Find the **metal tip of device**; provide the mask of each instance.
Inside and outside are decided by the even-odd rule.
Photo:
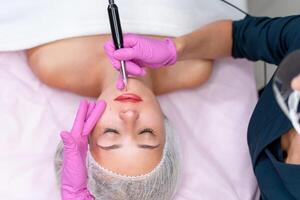
[[[126,78],[124,81],[123,79],[124,83],[124,90],[127,91],[127,87],[128,83]]]
[[[124,84],[127,89],[127,80],[128,82],[127,77],[125,63],[124,61],[121,61],[121,73],[123,81]]]

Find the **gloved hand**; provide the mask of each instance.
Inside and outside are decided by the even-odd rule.
[[[155,39],[144,37],[139,35],[131,34],[125,34],[123,40],[124,48],[116,50],[112,39],[105,43],[104,48],[106,53],[110,59],[114,67],[119,71],[121,67],[120,62],[122,60],[126,61],[126,70],[129,75],[137,76],[141,76],[145,75],[144,67],[153,68],[157,68],[162,67],[167,65],[171,65],[176,63],[177,56],[175,43],[170,39]],[[117,85],[118,88],[122,87],[122,79],[119,77]]]
[[[89,103],[83,99],[80,104],[71,132],[62,131],[61,136],[64,145],[63,152],[63,162],[61,176],[61,194],[63,200],[90,200],[94,198],[87,189],[87,178],[86,159],[88,147],[88,136],[93,129],[100,118],[105,109],[106,105],[105,101],[100,101],[96,103]]]

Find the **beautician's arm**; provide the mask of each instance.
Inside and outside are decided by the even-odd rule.
[[[177,61],[181,60],[201,58],[199,59],[215,59],[220,57],[224,57],[231,56],[232,42],[232,20],[223,20],[222,21],[218,21],[207,25],[189,34],[178,37],[173,39],[176,46],[177,54]]]
[[[194,32],[174,39],[177,51],[177,60],[181,60],[194,58],[214,59],[219,57],[230,56],[237,58],[246,58],[253,61],[261,60],[278,65],[285,56],[292,51],[300,48],[300,29],[298,28],[300,24],[300,16],[294,16],[277,18],[257,17],[248,16],[241,21],[219,21],[208,25]]]

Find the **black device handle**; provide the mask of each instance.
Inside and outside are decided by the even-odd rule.
[[[109,4],[107,9],[108,11],[109,18],[111,30],[113,41],[116,49],[124,48],[123,47],[123,38],[121,25],[119,16],[118,9],[117,5],[115,4],[113,0],[109,0]]]

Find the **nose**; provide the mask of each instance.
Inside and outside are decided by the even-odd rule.
[[[119,114],[120,119],[126,123],[134,123],[139,117],[139,113],[135,110],[124,110],[126,111],[121,111]]]

